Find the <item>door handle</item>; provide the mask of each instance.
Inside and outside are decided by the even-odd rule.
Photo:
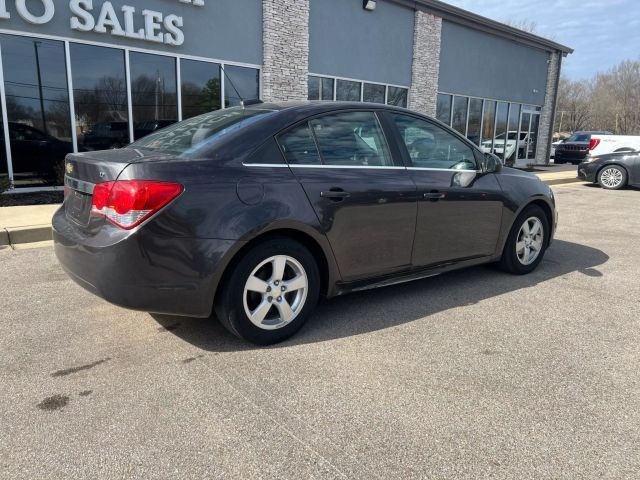
[[[428,193],[424,193],[423,198],[435,202],[446,197],[446,194],[441,192],[433,191]]]
[[[335,201],[340,201],[350,196],[350,193],[344,191],[344,190],[336,188],[334,190],[333,188],[328,191],[321,191],[320,196],[324,198],[328,198]]]

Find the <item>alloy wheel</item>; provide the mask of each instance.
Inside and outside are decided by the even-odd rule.
[[[603,185],[608,188],[615,188],[619,187],[623,180],[623,174],[619,169],[615,168],[608,168],[601,172],[600,180]]]
[[[530,217],[524,222],[519,231],[516,244],[516,252],[519,262],[524,265],[531,265],[538,257],[542,251],[544,239],[544,227],[541,221],[538,217]]]
[[[274,330],[284,327],[293,321],[304,308],[308,290],[308,277],[301,263],[288,255],[276,255],[265,260],[256,267],[249,276],[245,284],[243,295],[243,300],[245,312],[250,321],[256,326],[265,330]]]

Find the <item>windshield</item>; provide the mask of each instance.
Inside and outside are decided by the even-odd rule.
[[[230,133],[258,120],[274,113],[273,111],[248,109],[234,107],[208,113],[180,122],[151,134],[132,144],[131,147],[176,155],[188,154],[204,146],[209,145]]]
[[[591,138],[590,134],[579,133],[575,133],[565,141],[570,142],[589,142]]]

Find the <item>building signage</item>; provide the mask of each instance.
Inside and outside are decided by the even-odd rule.
[[[183,30],[184,24],[183,17],[171,12],[163,12],[146,9],[139,9],[133,6],[123,5],[118,11],[110,1],[105,1],[100,4],[91,0],[69,0],[69,24],[71,29],[82,32],[93,32],[175,46],[183,45],[185,38]],[[41,5],[37,9],[31,4],[27,6],[27,0],[15,0],[15,12],[10,12],[6,0],[0,0],[0,27],[3,20],[9,20],[13,15],[17,15],[25,21],[34,25],[43,25],[49,23],[58,13],[53,0],[37,0]],[[199,7],[204,6],[204,0],[175,0],[179,3]]]

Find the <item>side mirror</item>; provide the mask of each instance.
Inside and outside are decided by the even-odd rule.
[[[496,173],[500,171],[502,167],[501,160],[495,155],[491,153],[485,153],[483,157],[481,168],[483,173]]]

